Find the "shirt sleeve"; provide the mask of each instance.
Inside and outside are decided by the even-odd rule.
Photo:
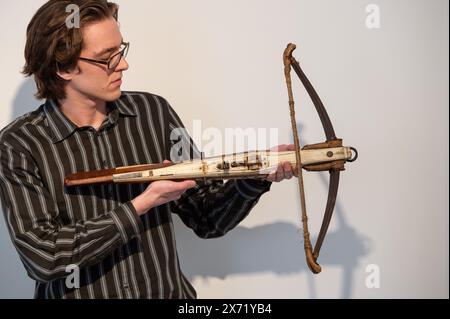
[[[37,281],[46,282],[68,276],[67,265],[80,267],[89,266],[99,262],[117,248],[140,234],[143,230],[143,225],[131,202],[127,202],[110,211],[91,219],[78,221],[74,224],[64,225],[60,222],[58,206],[44,184],[34,160],[31,155],[4,141],[0,145],[0,191],[2,206],[7,226],[13,243],[30,277]]]
[[[209,238],[222,236],[235,227],[246,217],[259,200],[262,194],[269,191],[271,186],[270,182],[264,180],[248,179],[233,179],[228,181],[216,180],[208,180],[203,182],[199,182],[195,188],[190,189],[183,194],[179,200],[170,203],[171,211],[179,215],[183,222],[195,232],[200,238]],[[165,101],[167,106],[166,123],[166,131],[165,135],[169,138],[165,143],[171,147],[167,150],[167,157],[174,162],[196,158],[200,158],[200,153],[188,133],[179,117],[169,104]]]

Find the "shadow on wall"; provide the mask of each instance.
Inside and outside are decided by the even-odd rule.
[[[11,241],[8,230],[5,224],[5,219],[0,217],[0,254],[1,258],[0,285],[0,298],[21,298],[19,299],[33,298],[34,290],[34,282],[28,276]],[[27,78],[23,82],[19,88],[13,101],[11,117],[9,123],[18,117],[38,108],[41,103],[34,96],[36,91],[36,87],[33,79]]]
[[[298,226],[283,222],[275,223],[252,228],[238,227],[222,238],[204,240],[196,237],[188,228],[182,225],[176,227],[177,242],[183,271],[191,282],[196,277],[206,278],[211,277],[223,279],[231,275],[264,272],[270,272],[280,275],[288,275],[301,272],[311,273],[305,262],[302,233]],[[337,230],[328,232],[318,261],[325,272],[328,266],[338,266],[342,271],[342,279],[337,281],[342,283],[340,298],[351,298],[353,282],[353,274],[358,265],[358,260],[369,253],[372,249],[370,239],[358,233],[346,223],[341,207],[336,205],[333,222],[339,221]],[[308,285],[309,298],[318,298],[316,286],[312,278],[306,282],[299,282],[299,285]],[[317,238],[312,238],[313,245]],[[301,296],[291,296],[296,299]],[[181,220],[176,224],[182,224]]]
[[[42,101],[37,100],[34,95],[37,91],[35,83],[32,78],[26,78],[21,85],[18,90],[13,102],[11,120],[12,122],[16,118],[25,114],[32,111],[36,110],[42,103]]]

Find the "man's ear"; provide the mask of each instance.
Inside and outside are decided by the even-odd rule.
[[[79,73],[78,67],[76,67],[72,70],[66,71],[62,71],[58,70],[56,73],[59,77],[67,81],[68,81],[72,80],[74,76],[78,73]]]
[[[72,79],[75,74],[75,72],[73,71],[69,72],[65,71],[57,71],[57,75],[61,78],[67,81],[73,80]]]

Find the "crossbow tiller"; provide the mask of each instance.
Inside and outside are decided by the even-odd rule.
[[[353,151],[354,156],[350,158],[340,159],[322,163],[303,165],[301,156],[305,150],[322,149],[336,147],[343,147],[342,139],[336,138],[333,126],[325,108],[318,95],[302,70],[299,64],[291,54],[296,48],[295,44],[290,43],[285,50],[283,57],[286,82],[288,91],[291,122],[293,132],[295,148],[295,153],[297,158],[296,163],[298,171],[298,183],[300,192],[302,219],[303,227],[304,247],[308,266],[315,275],[321,271],[321,266],[316,262],[332,216],[336,200],[339,183],[340,171],[345,170],[344,165],[347,161],[352,162],[356,160],[358,155],[357,150],[352,147],[347,147]],[[326,138],[325,142],[316,144],[306,145],[300,150],[300,146],[296,122],[291,77],[291,66],[300,79],[313,102],[322,123]],[[329,171],[330,175],[328,197],[321,228],[313,251],[309,235],[305,199],[303,180],[302,168],[308,171]],[[333,155],[330,150],[329,157]]]

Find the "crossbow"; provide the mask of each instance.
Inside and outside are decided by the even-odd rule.
[[[342,139],[336,138],[331,121],[319,97],[300,67],[299,63],[291,56],[296,47],[294,44],[288,44],[283,56],[289,99],[290,114],[295,146],[295,151],[284,151],[262,150],[244,152],[190,160],[174,163],[149,164],[126,166],[109,169],[73,173],[65,176],[65,186],[81,186],[90,184],[113,183],[140,183],[161,180],[181,180],[192,179],[205,181],[209,179],[232,179],[247,178],[264,179],[283,162],[289,162],[298,169],[298,182],[300,193],[304,243],[307,264],[313,273],[319,273],[321,269],[317,259],[331,219],[336,200],[339,181],[340,171],[344,170],[344,164],[356,160],[358,154],[355,148],[343,146]],[[321,120],[325,132],[326,142],[308,145],[300,148],[295,116],[295,111],[291,78],[291,66],[296,72],[312,100]],[[309,171],[329,171],[330,175],[328,198],[322,225],[313,251],[309,236],[302,169]]]
[[[340,175],[340,171],[345,170],[344,166],[347,161],[352,162],[357,159],[358,153],[355,148],[350,147],[354,154],[352,158],[309,165],[302,165],[300,145],[295,115],[295,104],[292,91],[291,68],[295,71],[313,102],[322,124],[326,138],[325,142],[316,144],[306,145],[301,150],[322,149],[332,147],[342,147],[342,139],[337,138],[332,124],[328,114],[320,98],[298,63],[291,53],[297,48],[295,44],[289,43],[283,54],[284,68],[289,100],[290,115],[295,147],[295,153],[297,157],[298,181],[301,203],[304,244],[307,265],[314,274],[321,273],[321,266],[317,263],[317,259],[331,220],[337,196]],[[308,171],[329,171],[330,176],[329,181],[329,188],[327,202],[320,231],[313,251],[308,230],[308,219],[306,209],[305,197],[302,168]]]

